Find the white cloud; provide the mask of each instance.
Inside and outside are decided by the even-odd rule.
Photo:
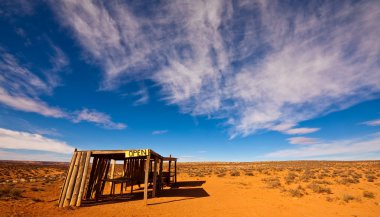
[[[313,144],[309,145],[297,146],[296,148],[292,148],[273,152],[267,154],[266,157],[268,158],[283,159],[328,159],[332,157],[337,158],[335,157],[354,156],[359,156],[365,154],[372,154],[376,152],[380,152],[380,139],[379,135],[373,135],[366,138],[359,138],[348,140],[339,140],[327,142],[320,142]],[[350,159],[350,157],[347,158]]]
[[[18,60],[11,54],[7,53],[4,49],[0,47],[0,73],[0,103],[5,105],[13,109],[26,112],[33,112],[48,117],[69,119],[76,123],[83,121],[91,122],[108,129],[125,129],[126,125],[122,123],[116,123],[112,121],[110,116],[95,110],[84,109],[81,111],[74,112],[66,111],[58,107],[53,107],[40,99],[40,95],[51,95],[54,88],[58,86],[60,79],[58,73],[67,67],[68,63],[68,59],[61,49],[52,44],[51,45],[54,55],[51,56],[50,61],[53,67],[43,73],[46,77],[38,76],[26,67],[20,64]]]
[[[320,130],[318,129],[320,128],[294,128],[290,129],[284,132],[287,134],[292,134],[290,135],[297,134],[307,134],[312,133]]]
[[[168,133],[168,130],[156,130],[152,132],[152,135],[159,135]]]
[[[362,123],[369,126],[380,126],[380,119],[376,119],[374,120],[369,121]]]
[[[76,115],[73,120],[73,121],[77,123],[83,121],[91,122],[101,126],[108,129],[124,129],[128,126],[122,123],[116,123],[112,121],[110,116],[104,113],[99,112],[95,110],[90,110],[86,108],[82,110],[75,113]]]
[[[51,153],[20,153],[17,151],[6,151],[0,150],[0,159],[3,160],[9,160],[30,161],[42,161],[63,162],[69,162],[70,160],[71,154],[67,154]]]
[[[52,139],[50,139],[38,134],[34,134],[26,132],[16,131],[11,130],[2,128],[0,128],[0,148],[5,149],[17,149],[34,150],[51,152],[68,154],[73,152],[75,149],[64,142]]]
[[[105,70],[104,87],[111,89],[124,82],[133,79],[150,79],[160,85],[165,99],[168,103],[179,105],[181,111],[195,115],[207,115],[211,117],[224,119],[231,126],[230,133],[232,137],[239,135],[246,136],[261,130],[268,130],[291,123],[295,126],[279,132],[290,134],[304,134],[317,131],[317,128],[294,128],[298,123],[349,107],[353,105],[376,97],[380,92],[380,74],[378,58],[380,54],[379,27],[380,14],[378,1],[367,1],[360,4],[327,2],[321,4],[316,1],[310,1],[300,7],[290,7],[280,1],[269,4],[262,1],[240,1],[236,3],[216,1],[201,1],[186,3],[179,1],[172,1],[149,6],[149,18],[138,13],[133,4],[127,5],[119,2],[63,1],[53,6],[63,24],[68,27],[89,56]]]
[[[60,118],[67,117],[67,114],[60,109],[58,108],[54,108],[47,105],[47,104],[40,100],[21,96],[14,96],[10,95],[7,91],[1,88],[0,89],[0,103],[2,103],[14,109],[27,112],[32,112],[40,114],[45,116],[50,117]]]
[[[132,95],[134,95],[140,97],[133,103],[135,106],[144,105],[142,104],[147,104],[149,100],[149,94],[147,88],[144,86],[140,88],[141,89]]]
[[[290,144],[299,144],[304,145],[317,144],[319,141],[318,140],[314,138],[304,137],[292,137],[287,139]]]

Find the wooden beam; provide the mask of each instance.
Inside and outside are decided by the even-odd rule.
[[[110,177],[112,180],[114,177],[114,172],[115,168],[116,160],[112,159],[111,165],[112,164],[111,166]],[[112,186],[112,182],[110,182],[110,189]]]
[[[99,162],[99,158],[94,156],[92,165],[91,169],[89,181],[86,194],[86,198],[87,200],[91,198],[92,191],[93,185],[95,178],[95,171],[97,170],[97,166]]]
[[[163,164],[163,159],[160,159],[160,163],[159,174],[159,182],[160,190],[164,189],[163,188],[162,178]]]
[[[175,168],[174,181],[174,183],[177,183],[177,161],[175,161],[175,166],[174,164]]]
[[[80,154],[80,158],[79,167],[75,181],[73,188],[74,188],[73,192],[69,205],[71,206],[75,206],[76,204],[79,193],[81,183],[83,172],[85,161],[86,156],[86,152],[81,152]]]
[[[59,207],[62,207],[63,205],[64,200],[66,196],[67,190],[67,189],[72,172],[75,162],[77,154],[76,150],[73,154],[69,169],[65,179],[64,186],[62,188],[60,197],[59,202]]]
[[[153,184],[152,197],[155,197],[156,196],[156,192],[157,176],[157,163],[159,159],[157,158],[159,157],[155,157],[154,162],[153,177]]]
[[[144,187],[144,197],[145,205],[147,205],[148,191],[148,182],[150,167],[149,169],[150,165],[150,156],[149,154],[146,158],[145,166],[145,170]]]
[[[76,206],[80,206],[81,204],[84,192],[84,190],[87,178],[88,170],[89,165],[91,156],[91,151],[87,151],[86,156],[86,158],[83,172],[82,177],[80,188],[79,194],[77,199]]]
[[[68,184],[67,192],[66,196],[64,200],[63,207],[65,207],[69,205],[73,191],[74,186],[77,174],[79,163],[81,156],[81,152],[78,152],[77,155],[74,166],[70,179],[69,186]]]

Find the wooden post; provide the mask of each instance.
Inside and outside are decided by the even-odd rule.
[[[93,185],[95,177],[95,172],[97,168],[98,163],[100,163],[98,157],[94,157],[91,170],[90,175],[89,181],[86,193],[86,199],[90,199],[92,192]]]
[[[112,159],[112,162],[110,174],[110,179],[113,179],[114,177],[114,173],[116,161],[115,159]],[[110,188],[112,188],[112,182],[110,182]]]
[[[68,185],[71,177],[72,172],[75,162],[77,156],[77,152],[75,151],[73,154],[69,169],[65,179],[64,186],[62,188],[60,197],[59,202],[59,207],[62,207],[63,205],[64,200],[66,196],[67,190]]]
[[[149,169],[150,165],[150,152],[146,158],[145,170],[144,187],[144,197],[145,205],[147,205],[148,191],[148,182],[150,167]]]
[[[158,157],[155,157],[154,162],[153,177],[153,184],[152,197],[155,197],[156,193],[157,176],[157,165]]]
[[[107,164],[104,176],[102,174],[102,180],[101,180],[102,182],[100,194],[102,195],[104,191],[106,181],[104,180],[107,179],[109,171],[110,163],[110,159],[109,161],[108,159]]]
[[[163,164],[163,159],[160,159],[160,162],[159,175],[160,188],[162,188],[160,190],[164,189],[163,188],[162,178]]]
[[[87,178],[88,169],[90,161],[91,155],[91,151],[87,151],[86,156],[85,164],[80,187],[80,191],[77,199],[76,206],[80,206],[81,204],[84,192],[85,185]]]
[[[81,152],[80,155],[80,159],[78,172],[73,187],[74,188],[70,203],[68,204],[71,206],[75,206],[76,204],[79,192],[82,178],[85,161],[86,156],[86,152]]]
[[[170,159],[169,162],[168,161],[169,165],[168,164],[169,178],[168,176],[169,180],[167,180],[168,183],[166,184],[169,184],[171,180],[171,160]],[[171,159],[171,155],[169,155],[169,158]]]
[[[71,175],[69,184],[67,189],[67,193],[65,198],[64,200],[63,207],[65,207],[69,205],[73,191],[74,186],[77,174],[79,163],[79,161],[81,157],[81,153],[79,152],[78,151],[77,156],[75,162],[75,164]]]
[[[177,183],[177,160],[175,160],[175,166],[174,164],[175,168],[174,181],[174,183]]]

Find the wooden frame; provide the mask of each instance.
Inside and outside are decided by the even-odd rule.
[[[131,193],[133,193],[133,185],[137,185],[144,184],[144,201],[147,205],[149,183],[152,183],[152,197],[155,197],[162,188],[162,174],[163,162],[166,160],[175,161],[175,176],[174,181],[176,181],[176,158],[168,157],[163,157],[157,153],[150,149],[141,149],[139,150],[99,150],[79,151],[75,150],[68,169],[67,175],[63,184],[58,202],[58,207],[75,206],[81,206],[83,200],[93,200],[98,201],[104,193],[106,182],[109,182],[110,189],[110,195],[115,195],[115,185],[120,183],[120,194],[123,194],[123,190],[129,186],[131,189]],[[115,178],[115,165],[117,160],[123,160],[123,166],[122,177]],[[92,158],[92,165],[90,162]]]

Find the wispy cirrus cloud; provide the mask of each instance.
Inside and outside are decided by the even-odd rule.
[[[328,159],[333,156],[336,160],[337,156],[345,160],[344,156],[350,156],[345,159],[352,159],[351,156],[358,156],[362,154],[370,154],[376,152],[380,152],[380,139],[379,134],[374,134],[366,137],[356,138],[348,140],[339,140],[323,142],[317,141],[311,144],[305,144],[301,146],[297,146],[296,148],[291,148],[273,152],[267,154],[266,157],[274,158],[279,159],[281,158],[286,159]]]
[[[380,54],[379,27],[380,12],[376,9],[380,6],[378,1],[366,1],[359,4],[351,2],[311,1],[297,5],[288,5],[280,1],[268,3],[261,1],[199,1],[188,3],[173,1],[148,5],[149,16],[139,11],[139,3],[125,4],[120,2],[65,1],[52,5],[62,24],[69,28],[88,56],[105,70],[103,88],[112,89],[129,80],[150,79],[160,86],[165,100],[169,103],[179,105],[181,111],[195,115],[207,115],[211,117],[224,119],[229,126],[231,138],[239,135],[246,136],[261,130],[273,130],[279,126],[289,123],[295,125],[281,132],[288,134],[303,134],[315,132],[317,128],[295,128],[297,123],[350,107],[355,104],[378,96],[380,92],[380,74],[378,57]]]
[[[32,72],[25,66],[19,63],[19,61],[11,54],[4,49],[0,47],[0,76],[0,103],[5,105],[13,109],[26,112],[33,112],[48,117],[68,119],[76,123],[84,121],[94,123],[102,127],[109,129],[125,129],[126,125],[122,123],[116,123],[112,121],[110,116],[95,110],[84,109],[80,111],[71,112],[56,106],[52,106],[40,99],[40,95],[52,95],[54,88],[60,85],[59,80],[59,72],[65,68],[69,62],[62,50],[54,45],[52,45],[53,50],[55,51],[50,60],[52,64],[52,68],[38,75]]]
[[[305,137],[292,137],[287,139],[290,144],[294,144],[307,145],[316,144],[320,142],[315,138]]]
[[[168,130],[154,130],[156,131],[152,131],[152,135],[159,135],[168,133]]]
[[[380,126],[380,119],[376,119],[374,120],[363,122],[363,124],[370,126]]]
[[[94,123],[108,129],[124,129],[128,126],[122,123],[116,123],[112,121],[110,116],[104,113],[99,112],[95,110],[90,110],[86,108],[82,110],[75,112],[75,116],[72,120],[76,123],[83,121]]]
[[[68,154],[73,152],[74,148],[64,142],[52,139],[47,138],[39,134],[30,133],[26,132],[9,130],[9,129],[0,128],[0,148],[5,149],[19,149],[32,150],[52,152],[59,153]]]

